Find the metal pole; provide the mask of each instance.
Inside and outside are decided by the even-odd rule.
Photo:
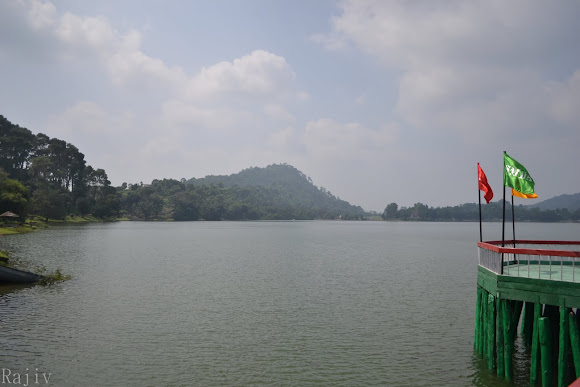
[[[503,207],[502,226],[502,247],[505,247],[505,156],[506,152],[504,150],[504,159],[503,184]]]
[[[481,204],[481,193],[479,189],[478,188],[478,193],[479,211],[479,224],[480,238],[481,243],[482,241],[482,223]]]
[[[515,211],[514,200],[514,196],[512,193],[511,197],[512,201],[511,205],[512,207],[512,221],[513,241],[513,246],[514,248],[516,247],[516,243],[515,224]],[[514,255],[514,263],[517,263],[517,260],[515,252]]]
[[[503,207],[502,226],[502,247],[505,247],[505,157],[506,151],[504,151],[504,159],[503,166],[504,164],[503,171]],[[503,276],[503,256],[504,254],[502,253],[501,273]]]
[[[512,201],[511,206],[512,204],[512,226],[513,236],[514,248],[516,247],[516,243],[515,226],[515,217],[514,200],[514,196],[512,195],[511,197]]]

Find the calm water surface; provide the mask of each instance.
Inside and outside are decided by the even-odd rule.
[[[50,271],[60,267],[74,279],[48,287],[1,288],[0,293],[0,368],[29,375],[31,386],[35,373],[51,373],[49,386],[221,386],[272,385],[305,386],[359,386],[382,385],[405,386],[502,386],[473,352],[473,323],[476,291],[478,223],[307,222],[222,222],[152,223],[127,222],[56,227],[32,234],[0,237],[0,249],[12,251],[12,256],[30,264],[44,264]],[[519,239],[579,239],[580,224],[517,224]],[[527,385],[525,360],[517,358],[515,385]],[[485,224],[484,239],[501,239],[501,223]]]

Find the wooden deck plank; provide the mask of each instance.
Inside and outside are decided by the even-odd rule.
[[[556,280],[509,276],[510,275],[499,275],[481,266],[478,266],[478,285],[490,293],[502,299],[506,299],[529,302],[539,302],[543,304],[556,305],[564,305],[568,307],[580,308],[580,282],[571,282]]]

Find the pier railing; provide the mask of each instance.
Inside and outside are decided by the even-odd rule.
[[[580,241],[548,241],[528,240],[504,241],[504,247],[501,241],[478,242],[478,264],[492,271],[497,274],[531,278],[576,282],[580,282]]]

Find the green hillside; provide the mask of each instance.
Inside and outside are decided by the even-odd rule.
[[[534,208],[538,208],[542,210],[547,210],[566,209],[571,212],[573,212],[580,209],[580,192],[575,194],[565,194],[561,195],[536,203],[530,205],[527,207]]]
[[[318,191],[318,188],[314,186],[311,179],[294,167],[286,164],[273,164],[264,168],[254,167],[245,169],[238,173],[230,175],[210,175],[200,179],[192,178],[187,183],[198,185],[222,184],[227,187],[236,186],[244,187],[247,186],[261,186],[265,187],[277,185],[282,185],[286,187],[298,187],[313,191]]]
[[[323,188],[316,187],[310,178],[294,167],[286,164],[274,164],[263,168],[254,167],[243,170],[237,174],[216,176],[212,175],[197,179],[193,178],[186,182],[194,186],[216,186],[231,190],[239,200],[252,207],[261,208],[271,215],[265,215],[266,219],[275,214],[274,218],[278,218],[280,214],[284,218],[293,214],[291,218],[309,219],[314,218],[361,218],[364,214],[364,210],[336,197],[330,192]]]
[[[89,215],[96,218],[163,219],[186,220],[329,219],[361,219],[364,215],[364,210],[336,197],[324,189],[314,186],[309,178],[292,166],[286,165],[272,165],[265,168],[250,168],[230,176],[211,176],[201,179],[192,179],[188,182],[171,179],[155,180],[150,184],[124,184],[119,187],[112,187],[104,169],[94,169],[84,161],[84,155],[73,145],[57,138],[51,138],[41,133],[36,134],[9,121],[0,114],[0,213],[10,211],[19,214],[21,220],[30,215],[40,215],[46,220],[51,219],[63,220],[72,216],[88,219]]]

